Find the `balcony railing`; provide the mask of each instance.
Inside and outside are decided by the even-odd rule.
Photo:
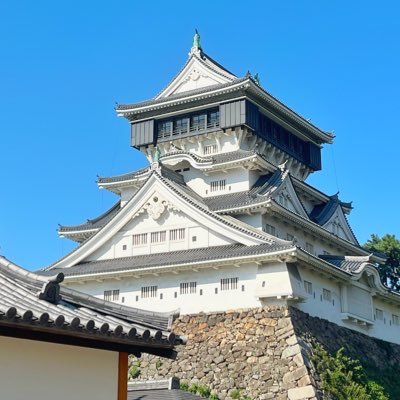
[[[201,124],[189,126],[183,128],[167,129],[158,128],[158,139],[165,139],[178,136],[189,136],[214,130],[219,128],[220,124],[219,121],[215,121],[205,124]]]

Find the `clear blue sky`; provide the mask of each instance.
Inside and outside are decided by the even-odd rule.
[[[249,70],[260,74],[262,86],[324,130],[335,130],[336,142],[323,150],[323,171],[314,174],[308,181],[330,195],[339,190],[342,200],[355,202],[350,221],[361,243],[365,242],[371,233],[400,235],[399,198],[399,163],[400,131],[398,122],[400,78],[400,7],[396,1],[214,1],[99,1],[2,1],[0,7],[0,253],[27,268],[34,269],[51,263],[73,247],[73,242],[56,237],[57,224],[75,224],[96,216],[114,203],[115,195],[96,189],[96,174],[107,176],[130,171],[145,165],[144,157],[129,147],[129,127],[126,121],[117,117],[114,110],[115,102],[126,103],[150,98],[166,85],[185,62],[195,28],[199,29],[204,50],[237,75],[242,76]]]

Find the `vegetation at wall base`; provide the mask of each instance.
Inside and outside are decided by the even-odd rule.
[[[313,350],[312,361],[321,380],[321,384],[327,398],[333,400],[390,400],[389,396],[386,392],[384,388],[380,383],[380,379],[373,380],[367,373],[363,366],[356,360],[352,359],[344,354],[343,347],[333,354],[329,354],[321,344],[315,343]]]
[[[206,398],[210,400],[219,400],[217,394],[211,392],[211,389],[205,385],[200,384],[198,383],[194,383],[190,384],[186,381],[182,381],[180,384],[180,389],[200,396]],[[230,393],[230,397],[235,400],[253,400],[248,397],[241,394],[243,390],[235,388]]]
[[[400,292],[400,240],[397,239],[395,235],[386,234],[382,237],[372,233],[371,237],[363,246],[366,250],[377,253],[382,253],[386,255],[387,259],[384,264],[379,265],[378,270],[383,284],[394,291]]]

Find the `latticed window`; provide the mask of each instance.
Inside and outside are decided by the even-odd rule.
[[[141,298],[148,298],[157,297],[157,291],[158,287],[156,286],[147,286],[141,288]]]
[[[382,320],[384,319],[384,315],[383,310],[376,308],[375,311],[375,316],[376,320]]]
[[[332,295],[330,290],[324,288],[323,291],[323,299],[326,301],[331,301],[332,299]]]
[[[206,128],[206,114],[199,114],[197,115],[192,115],[191,120],[191,130],[202,130]]]
[[[205,145],[203,149],[204,155],[208,155],[212,154],[217,153],[218,149],[218,148],[217,144],[213,144],[209,145]]]
[[[170,241],[175,241],[184,240],[185,238],[185,228],[180,228],[178,229],[174,229],[169,231],[169,237]]]
[[[114,289],[116,290],[108,290],[104,291],[104,300],[109,301],[117,301],[119,300],[120,290],[118,289]]]
[[[224,178],[223,180],[212,181],[210,184],[210,191],[213,192],[225,190],[226,186],[226,182]]]
[[[181,295],[190,294],[195,294],[196,292],[197,286],[197,282],[183,282],[185,283],[180,283],[180,293]]]
[[[276,230],[275,226],[273,226],[269,224],[265,224],[264,230],[265,232],[275,236],[276,234]]]
[[[233,277],[235,278],[222,278],[220,282],[221,291],[225,290],[234,290],[238,289],[238,277]]]
[[[306,293],[311,294],[313,293],[312,287],[312,283],[308,281],[304,280],[304,288],[306,292]]]
[[[146,245],[147,243],[147,233],[142,233],[144,234],[137,234],[133,235],[132,240],[133,238],[132,242],[133,246],[137,246]]]
[[[398,326],[400,325],[400,319],[398,315],[392,314],[392,324]]]
[[[151,235],[151,243],[161,243],[166,241],[166,231],[159,231],[157,232],[152,232]]]
[[[208,117],[208,127],[215,127],[219,126],[219,119],[220,121],[219,114],[219,110],[216,110],[209,112]]]

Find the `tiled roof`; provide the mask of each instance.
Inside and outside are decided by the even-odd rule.
[[[327,203],[323,203],[315,206],[310,214],[310,217],[312,220],[320,225],[324,225],[332,216],[340,205],[340,202],[338,198],[338,194],[330,197],[330,199]]]
[[[197,400],[202,399],[202,397],[177,389],[167,390],[169,389],[154,389],[151,390],[128,391],[128,400]]]
[[[144,176],[149,172],[149,167],[145,167],[133,172],[128,173],[120,175],[108,177],[98,177],[98,184],[118,182],[127,181]]]
[[[58,270],[58,274],[47,277],[26,271],[3,257],[0,257],[0,326],[12,325],[19,329],[42,331],[48,334],[56,334],[80,337],[86,340],[98,340],[126,346],[142,345],[148,347],[172,348],[174,344],[182,342],[172,333],[167,331],[172,315],[145,311],[107,302],[68,288],[59,286],[65,276]]]
[[[338,268],[346,272],[351,273],[356,273],[362,270],[365,264],[372,264],[371,256],[348,256],[326,255],[320,255],[319,257],[324,260],[328,262]]]
[[[180,390],[180,386],[179,379],[175,378],[166,379],[153,381],[139,381],[133,380],[128,383],[128,400],[140,400],[144,399],[153,400],[161,399],[170,400],[196,400],[201,398],[196,395]]]
[[[289,243],[286,245],[264,244],[248,246],[237,244],[200,248],[168,252],[141,255],[105,260],[86,262],[80,263],[69,268],[59,269],[55,268],[37,272],[43,275],[53,275],[61,271],[67,276],[91,275],[92,274],[139,270],[145,268],[160,267],[190,264],[197,262],[216,261],[234,257],[242,257],[266,254],[278,251],[292,248],[293,246]]]
[[[149,106],[173,100],[179,100],[179,99],[194,95],[199,95],[210,91],[227,88],[236,84],[244,82],[249,79],[246,77],[234,79],[230,82],[223,84],[217,84],[176,94],[165,97],[158,98],[140,102],[128,104],[119,104],[116,108],[117,111],[123,111],[132,109],[137,108]]]
[[[89,220],[85,223],[78,225],[72,225],[68,226],[60,225],[58,230],[59,234],[78,231],[94,230],[98,229],[102,227],[107,223],[120,211],[121,207],[120,201],[116,202],[111,208],[95,219]]]

